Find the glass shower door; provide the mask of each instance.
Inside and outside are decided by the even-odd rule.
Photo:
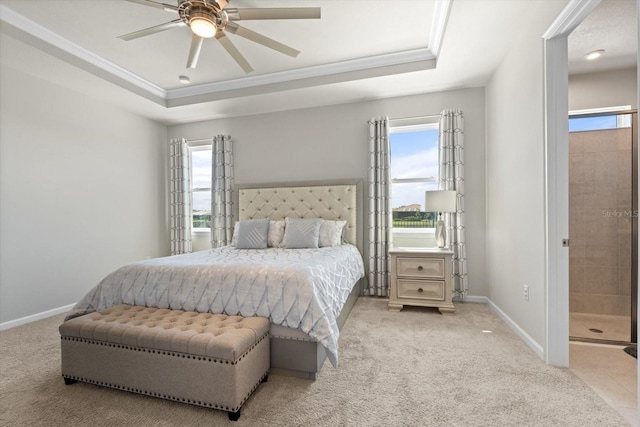
[[[571,340],[623,343],[637,342],[636,320],[637,314],[637,257],[635,252],[637,245],[637,135],[637,113],[629,111],[618,113],[609,113],[574,116],[569,119],[569,235],[571,242],[569,253],[570,327]]]

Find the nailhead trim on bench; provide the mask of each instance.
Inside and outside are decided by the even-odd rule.
[[[119,385],[75,376],[63,375],[64,378],[116,389],[163,399],[170,400],[193,405],[217,409],[232,412],[236,412],[240,410],[243,405],[269,373],[269,369],[258,381],[244,398],[238,406],[232,408],[205,402],[191,400],[147,391]]]
[[[223,359],[219,359],[203,356],[198,356],[166,350],[149,349],[141,347],[136,347],[123,344],[115,344],[103,341],[94,340],[83,338],[61,336],[61,340],[83,342],[96,345],[112,347],[133,351],[137,351],[148,352],[154,354],[158,354],[197,360],[204,360],[215,363],[236,365],[242,359],[265,338],[270,337],[268,332],[264,335],[237,359],[235,361],[231,361]]]
[[[278,335],[271,335],[271,338],[274,339],[283,339],[295,341],[313,342],[317,342],[317,341],[312,339],[306,338],[294,337],[290,337]]]

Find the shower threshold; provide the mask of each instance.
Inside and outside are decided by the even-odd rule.
[[[588,343],[601,344],[621,346],[630,346],[637,344],[629,341],[611,340],[607,339],[589,338],[573,336],[569,336],[569,341],[582,342]]]

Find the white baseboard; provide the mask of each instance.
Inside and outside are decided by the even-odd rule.
[[[530,336],[523,330],[505,313],[492,301],[487,297],[483,297],[486,301],[492,311],[498,315],[512,330],[517,335],[542,359],[544,360],[544,348],[539,344]]]
[[[55,315],[64,313],[72,309],[75,303],[49,310],[6,322],[0,323],[0,331],[2,331],[26,324],[34,322],[38,320],[44,319]]]
[[[465,296],[463,300],[458,297],[454,297],[452,301],[457,302],[484,303],[488,305],[490,309],[504,321],[514,333],[526,343],[540,358],[544,360],[544,349],[523,330],[491,300],[487,297],[483,296]]]
[[[483,303],[487,305],[488,301],[487,297],[483,296],[471,296],[467,295],[463,299],[459,297],[455,297],[453,298],[453,302],[464,302],[479,303]]]

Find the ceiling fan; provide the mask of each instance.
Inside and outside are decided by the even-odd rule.
[[[275,40],[241,26],[235,22],[246,20],[291,19],[319,19],[321,15],[320,7],[264,8],[247,8],[243,9],[227,8],[229,0],[177,0],[177,7],[171,4],[161,3],[150,0],[126,0],[135,3],[161,9],[178,14],[179,18],[165,23],[119,36],[118,38],[128,41],[178,27],[189,27],[192,32],[192,39],[187,62],[187,68],[196,68],[199,55],[205,38],[215,38],[246,73],[252,72],[253,68],[227,36],[225,32],[229,32],[287,55],[295,58],[301,52]]]

